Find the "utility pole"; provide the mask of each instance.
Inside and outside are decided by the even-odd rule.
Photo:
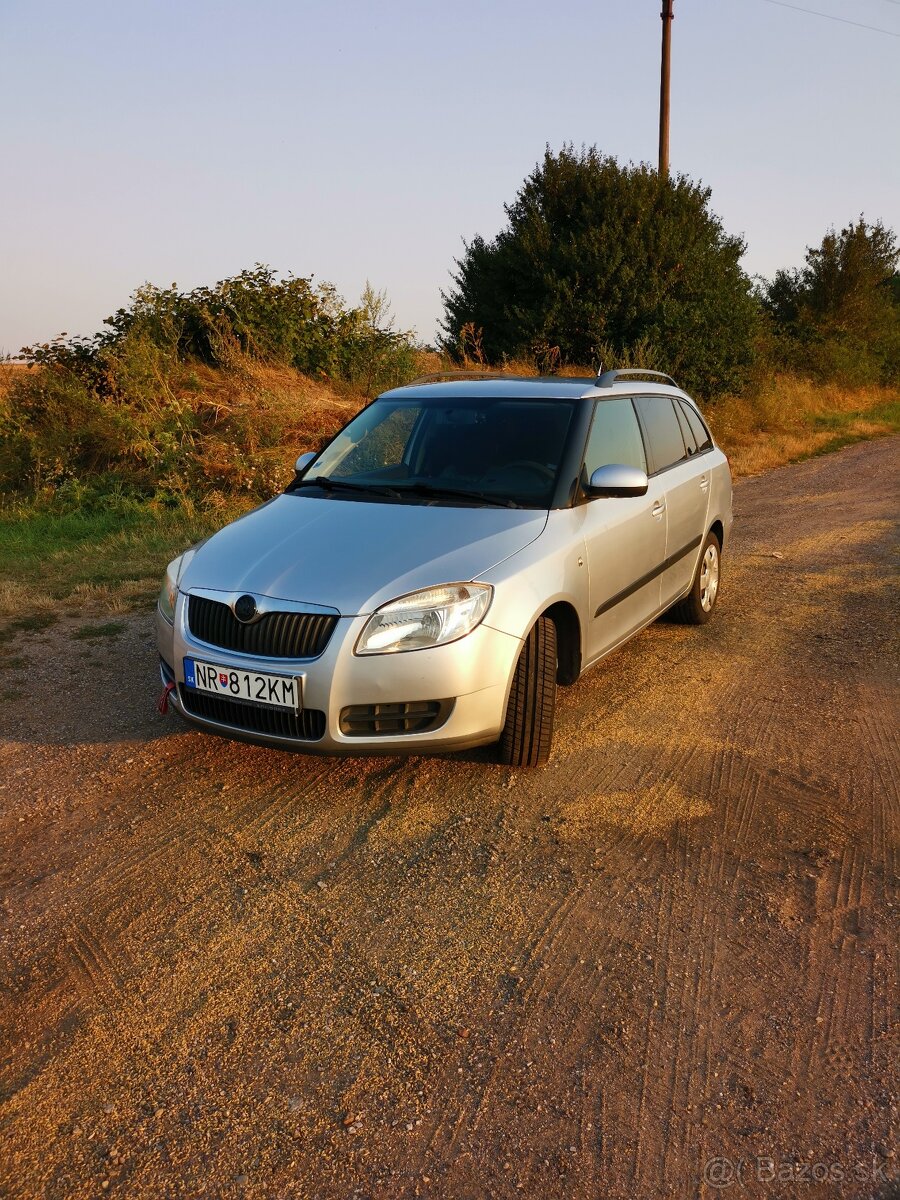
[[[674,17],[672,0],[662,0],[662,37],[659,138],[659,173],[661,177],[668,175],[669,163],[669,109],[671,28]]]

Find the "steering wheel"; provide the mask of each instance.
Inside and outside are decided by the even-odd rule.
[[[516,470],[527,470],[539,476],[542,483],[547,483],[553,480],[555,473],[552,469],[534,460],[526,460],[518,460],[505,464],[498,469],[497,473],[501,473]]]

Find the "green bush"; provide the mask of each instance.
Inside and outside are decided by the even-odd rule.
[[[900,275],[897,271],[900,254],[896,235],[879,221],[871,225],[862,217],[839,232],[829,230],[818,247],[808,247],[804,266],[798,270],[781,270],[763,289],[762,298],[778,338],[781,362],[785,367],[849,387],[900,382]]]
[[[745,242],[725,233],[720,220],[709,209],[710,192],[681,176],[662,178],[649,166],[624,166],[592,149],[565,148],[556,156],[548,150],[506,211],[508,223],[492,242],[476,236],[458,262],[452,291],[444,296],[444,348],[456,351],[461,335],[471,343],[476,338],[487,362],[530,357],[543,369],[554,364],[617,362],[646,356],[704,397],[742,387],[751,371],[759,306],[740,264]]]
[[[135,293],[130,304],[105,321],[109,330],[94,340],[93,349],[99,351],[137,337],[182,360],[194,359],[207,365],[228,368],[243,358],[292,366],[302,372],[356,383],[362,377],[377,386],[383,377],[402,376],[414,351],[408,334],[395,332],[385,296],[367,285],[360,306],[348,309],[331,284],[321,284],[314,288],[311,279],[291,276],[279,280],[272,268],[259,264],[211,287],[201,287],[187,293],[145,285]]]

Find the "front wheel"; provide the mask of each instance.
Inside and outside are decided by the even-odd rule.
[[[499,745],[499,761],[514,766],[537,766],[545,764],[549,759],[555,712],[557,665],[557,641],[555,624],[550,618],[541,617],[531,630],[523,645],[515,670],[507,710],[506,719]]]
[[[718,596],[721,568],[721,546],[715,533],[710,532],[705,540],[690,592],[672,609],[675,619],[684,623],[698,625],[706,623],[710,618]]]

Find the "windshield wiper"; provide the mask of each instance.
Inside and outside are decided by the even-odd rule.
[[[522,507],[515,501],[508,498],[475,490],[460,489],[418,482],[410,485],[401,485],[394,490],[398,493],[410,493],[440,499],[445,498],[449,499],[456,498],[464,499],[490,505],[514,508]]]
[[[409,494],[438,499],[463,499],[482,504],[512,508],[521,507],[517,502],[511,499],[474,490],[445,487],[421,482],[395,487],[385,484],[355,482],[326,476],[317,476],[296,480],[289,490],[305,487],[319,487],[326,491],[341,490],[383,495],[396,499],[402,499],[404,495]]]
[[[394,498],[400,498],[400,492],[387,485],[372,483],[362,483],[322,476],[316,476],[295,481],[293,488],[316,486],[328,491],[335,490],[343,490],[384,495]]]

